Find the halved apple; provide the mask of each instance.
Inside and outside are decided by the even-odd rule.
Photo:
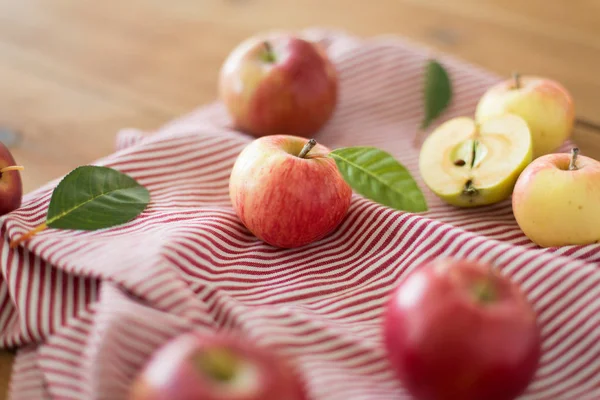
[[[467,117],[457,117],[446,122],[433,131],[424,142],[420,152],[419,168],[425,183],[434,193],[449,204],[462,207],[473,207],[496,203],[509,197],[521,172],[532,160],[532,139],[527,123],[521,117],[511,114],[505,114],[488,119],[479,125],[472,119]]]

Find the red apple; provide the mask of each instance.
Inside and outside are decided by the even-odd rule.
[[[338,226],[347,213],[353,191],[340,174],[334,160],[327,156],[330,150],[324,146],[297,136],[274,135],[256,139],[240,153],[234,165],[230,178],[230,197],[234,209],[243,224],[256,236],[267,243],[277,247],[290,248],[302,246],[323,238]]]
[[[4,215],[13,211],[21,206],[23,189],[21,177],[19,171],[24,168],[20,166],[17,166],[14,158],[8,148],[0,141],[0,215]]]
[[[338,79],[336,69],[322,48],[317,44],[289,34],[280,33],[262,37],[256,36],[246,40],[232,51],[221,68],[219,80],[219,88],[220,96],[233,120],[236,128],[257,137],[268,135],[285,134],[304,136],[310,136],[319,131],[331,117],[335,109],[338,95]]]
[[[384,339],[389,359],[403,385],[418,400],[512,400],[527,388],[537,369],[541,353],[541,340],[535,312],[517,286],[484,263],[461,260],[440,259],[424,264],[400,283],[393,292],[385,311]]]
[[[157,351],[133,382],[128,399],[133,400],[293,400],[307,400],[304,387],[287,362],[282,358],[247,341],[232,337],[216,336],[206,336],[195,333],[187,333],[175,338]]]

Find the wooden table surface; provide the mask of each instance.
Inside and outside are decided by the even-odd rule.
[[[168,0],[0,0],[0,128],[17,133],[17,141],[10,147],[19,163],[25,165],[24,187],[28,191],[113,151],[114,135],[120,128],[133,127],[150,130],[215,98],[217,73],[222,61],[238,42],[257,32],[269,29],[298,29],[314,26],[339,28],[358,35],[399,34],[441,51],[450,53],[498,73],[508,75],[514,70],[551,77],[563,83],[574,95],[578,117],[587,122],[576,127],[574,137],[586,155],[600,159],[600,129],[593,127],[600,125],[600,0],[494,0],[301,0]],[[12,355],[0,352],[0,400],[6,391]]]

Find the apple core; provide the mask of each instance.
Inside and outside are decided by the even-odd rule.
[[[477,139],[469,139],[456,146],[453,156],[455,166],[461,167],[465,166],[471,169],[476,168],[485,158],[488,152],[487,146],[481,141]]]

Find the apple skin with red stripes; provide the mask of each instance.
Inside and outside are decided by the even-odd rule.
[[[7,214],[17,209],[21,206],[23,189],[22,180],[20,172],[15,170],[16,171],[6,171],[0,173],[0,216]],[[8,148],[0,141],[0,169],[17,165],[16,164],[15,159]]]
[[[273,246],[283,248],[295,248],[310,244],[328,235],[342,222],[348,211],[352,195],[352,190],[340,173],[334,160],[326,155],[331,151],[326,147],[317,143],[303,158],[298,156],[309,140],[301,137],[286,135],[273,135],[256,139],[245,148],[238,156],[231,172],[229,186],[231,203],[235,212],[243,224],[250,232],[263,241]]]
[[[221,67],[219,78],[219,95],[233,121],[235,128],[256,137],[281,134],[288,134],[309,137],[318,132],[331,118],[336,108],[338,96],[338,75],[334,65],[320,45],[290,33],[280,32],[274,32],[252,37],[239,44],[229,55]]]
[[[279,355],[234,336],[208,335],[192,332],[188,332],[172,339],[153,354],[148,362],[135,379],[130,389],[128,400],[299,400],[308,400],[306,389],[290,362]]]
[[[400,282],[393,291],[385,308],[384,327],[384,340],[389,360],[404,388],[417,400],[505,400],[514,399],[525,391],[537,371],[541,354],[541,336],[536,314],[518,286],[486,264],[479,262],[456,259],[440,258],[421,265]]]

